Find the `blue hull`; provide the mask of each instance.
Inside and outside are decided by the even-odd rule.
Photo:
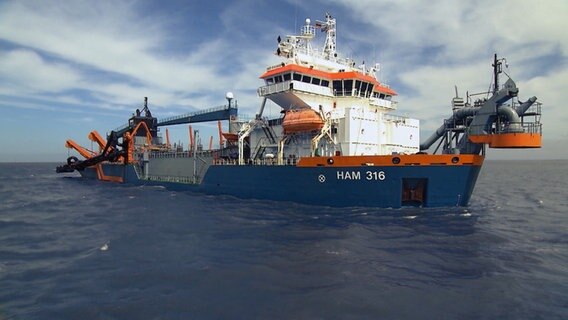
[[[235,197],[297,202],[306,204],[339,207],[361,206],[368,207],[396,207],[418,205],[426,207],[455,206],[467,206],[482,165],[463,165],[455,166],[441,165],[346,167],[306,167],[284,166],[250,166],[216,165],[209,168],[201,184],[193,184],[151,181],[139,179],[132,165],[103,164],[103,171],[105,175],[123,178],[124,182],[136,184],[162,185],[172,190],[200,192],[213,195],[231,195]],[[94,169],[88,168],[81,172],[82,177],[97,179],[97,174]]]

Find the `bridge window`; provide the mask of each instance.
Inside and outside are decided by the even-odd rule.
[[[268,78],[266,79],[265,80],[267,85],[269,85],[274,83],[274,79],[272,78]]]
[[[334,80],[333,82],[333,86],[334,94],[338,96],[343,96],[343,92],[342,81],[340,80]]]
[[[279,75],[275,77],[275,82],[278,83],[282,82],[283,80],[282,81],[282,77],[283,76]]]
[[[387,94],[378,92],[373,92],[373,97],[390,101],[392,100],[392,95]]]
[[[307,75],[306,75],[299,73],[293,73],[291,74],[285,74],[283,75],[284,79],[284,81],[290,80],[290,76],[293,81],[302,81],[302,82],[316,85],[325,87],[329,87],[329,81]]]
[[[345,95],[351,95],[353,90],[353,80],[344,80],[343,82],[344,91]]]
[[[367,95],[367,91],[369,86],[369,83],[367,82],[362,82],[362,85],[360,90],[360,94],[361,96],[365,96]]]

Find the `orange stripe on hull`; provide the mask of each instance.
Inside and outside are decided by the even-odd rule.
[[[374,166],[405,166],[418,165],[422,166],[435,165],[474,165],[479,166],[483,164],[484,156],[467,154],[460,155],[450,154],[435,155],[423,154],[414,154],[412,155],[394,155],[372,156],[343,156],[321,157],[304,157],[299,159],[297,166],[302,167],[332,166],[339,167]]]
[[[110,176],[105,175],[103,171],[101,163],[96,165],[97,178],[102,181],[107,181],[114,182],[123,183],[123,179],[122,177]]]
[[[469,140],[474,143],[483,143],[488,144],[490,148],[540,148],[542,145],[542,135],[537,133],[504,133],[500,134],[474,135],[469,136]]]

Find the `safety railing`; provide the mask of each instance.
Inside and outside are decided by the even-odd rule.
[[[398,102],[394,101],[391,101],[383,99],[376,98],[372,97],[374,98],[370,98],[370,105],[377,106],[389,109],[396,109],[397,107]]]
[[[155,151],[149,153],[149,158],[190,158],[196,155],[203,157],[212,157],[216,155],[220,150],[205,150],[203,151],[199,151],[195,152],[191,151]]]
[[[272,84],[260,87],[258,90],[258,96],[264,96],[282,92],[288,91],[292,89],[300,91],[328,96],[332,97],[332,92],[330,88],[319,85],[304,82],[295,80],[289,80],[281,82]]]
[[[279,165],[277,158],[266,158],[264,159],[249,160],[243,165],[256,166],[294,166],[298,163],[298,158],[285,158],[283,164]],[[239,165],[238,159],[224,159],[220,158],[213,161],[213,165]]]
[[[149,181],[168,182],[181,183],[190,184],[194,184],[194,180],[190,177],[180,176],[167,176],[153,175],[149,175],[144,179]]]
[[[487,127],[484,125],[473,125],[468,128],[469,132],[486,132],[483,134],[494,134],[517,133],[521,133],[542,134],[542,124],[539,122],[529,122],[523,121],[521,122],[497,122],[492,125],[493,126]]]

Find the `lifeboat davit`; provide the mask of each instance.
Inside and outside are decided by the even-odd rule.
[[[294,110],[290,110],[286,112],[282,125],[284,130],[284,134],[307,132],[316,130],[320,130],[324,125],[324,121],[318,113],[312,109],[305,108],[307,109]]]

